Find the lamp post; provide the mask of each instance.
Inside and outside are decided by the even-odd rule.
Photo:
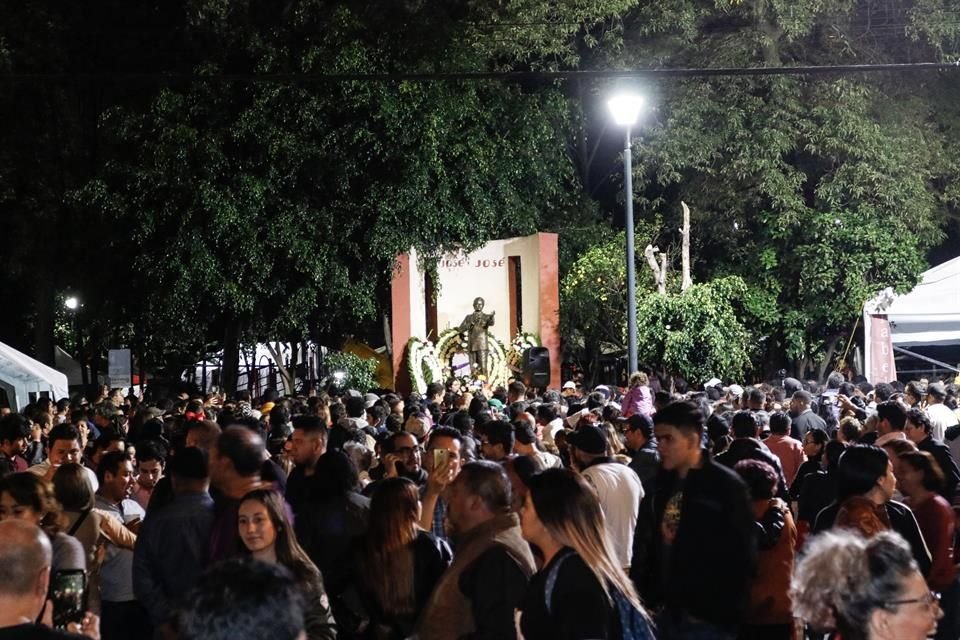
[[[632,181],[631,128],[636,122],[643,104],[643,98],[637,94],[624,93],[613,96],[607,104],[615,123],[625,128],[624,161],[625,212],[627,280],[627,304],[628,378],[638,368],[637,346],[634,227]]]
[[[75,337],[77,356],[77,360],[81,368],[81,378],[85,391],[88,383],[88,379],[86,367],[83,358],[82,340],[77,313],[80,306],[79,299],[75,296],[70,296],[64,300],[64,306],[70,313],[72,317],[72,321]]]

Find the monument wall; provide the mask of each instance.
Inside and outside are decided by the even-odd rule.
[[[445,329],[458,326],[473,309],[473,299],[481,296],[485,301],[484,312],[496,311],[496,323],[489,329],[503,344],[509,344],[519,330],[537,334],[542,344],[551,351],[551,388],[560,387],[559,282],[556,233],[539,233],[530,236],[492,241],[474,252],[445,255],[437,264],[437,282],[430,282],[420,268],[415,251],[399,256],[392,286],[392,332],[395,384],[402,392],[409,389],[402,376],[404,347],[411,336],[434,339]]]

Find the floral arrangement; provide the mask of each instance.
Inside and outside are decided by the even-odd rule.
[[[487,359],[490,372],[485,376],[465,376],[452,366],[455,354],[466,352],[468,345],[464,336],[454,327],[441,332],[435,345],[428,340],[412,337],[407,344],[407,365],[410,378],[415,390],[421,394],[426,392],[427,385],[433,382],[445,382],[456,377],[460,379],[463,387],[475,387],[478,379],[485,379],[491,387],[504,386],[512,375],[511,371],[520,361],[524,349],[541,344],[535,334],[521,332],[515,337],[508,350],[491,332],[487,333],[489,351]]]
[[[410,378],[415,390],[419,393],[424,394],[428,384],[435,381],[442,381],[444,377],[443,368],[437,355],[435,346],[430,342],[413,336],[407,343],[407,365]]]

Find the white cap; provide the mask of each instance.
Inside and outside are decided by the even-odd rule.
[[[721,385],[722,381],[720,379],[714,378],[709,379],[704,385],[704,388],[708,388],[713,387],[720,385]]]
[[[735,384],[728,386],[727,391],[737,396],[743,395],[744,390],[742,386]]]
[[[568,381],[563,384],[562,388],[563,390],[570,389],[576,389],[576,384],[572,381]]]

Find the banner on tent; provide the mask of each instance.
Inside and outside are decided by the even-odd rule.
[[[869,379],[874,383],[895,381],[897,377],[889,318],[885,315],[870,315],[870,335],[871,339],[869,347],[871,353]]]

